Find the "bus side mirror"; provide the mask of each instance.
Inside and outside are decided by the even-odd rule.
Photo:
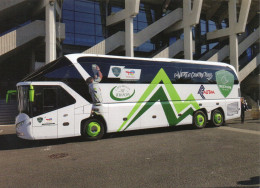
[[[34,88],[31,84],[30,86],[29,93],[29,100],[30,102],[34,102],[34,98],[35,92]]]
[[[9,101],[9,96],[14,95],[18,94],[17,93],[17,91],[15,90],[8,90],[6,94],[6,103],[10,102]]]

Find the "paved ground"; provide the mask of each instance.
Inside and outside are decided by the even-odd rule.
[[[230,121],[228,125],[218,128],[207,128],[200,130],[193,129],[191,126],[186,126],[171,128],[157,129],[108,135],[106,138],[99,141],[91,142],[84,141],[79,138],[75,138],[43,141],[29,141],[18,139],[15,134],[15,126],[0,126],[0,187],[117,187],[201,187],[259,187],[260,167],[260,120],[251,120],[248,116],[246,122],[241,125],[239,120]]]

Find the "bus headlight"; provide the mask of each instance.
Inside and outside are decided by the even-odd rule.
[[[27,125],[27,126],[31,125],[31,122],[29,120],[27,124],[26,120],[23,121],[22,121],[16,124],[16,128],[18,128],[22,126]]]
[[[21,125],[22,127],[25,122],[25,121],[26,120],[22,121],[16,124],[16,128],[19,128]]]

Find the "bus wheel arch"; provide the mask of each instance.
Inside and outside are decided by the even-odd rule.
[[[192,123],[196,128],[201,129],[205,127],[208,119],[207,113],[206,109],[202,108],[204,109],[200,109],[196,111],[194,111],[193,116],[193,123]]]
[[[83,120],[82,119],[81,126],[81,135],[86,139],[91,141],[98,140],[102,138],[106,132],[107,128],[106,129],[106,124],[103,118],[104,117],[98,116],[93,116],[93,117]]]
[[[91,118],[95,118],[99,120],[103,123],[104,127],[104,134],[107,133],[107,124],[103,116],[99,115],[96,115],[96,114]]]
[[[222,108],[220,107],[218,108],[217,108],[211,111],[211,124],[216,127],[218,127],[224,125],[225,121],[225,114]]]

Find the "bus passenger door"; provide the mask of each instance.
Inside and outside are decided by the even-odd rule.
[[[52,86],[34,86],[35,90],[35,94],[34,101],[32,104],[32,112],[34,117],[33,120],[33,135],[35,139],[40,139],[57,138],[57,126],[58,122],[57,113],[58,106],[57,101],[58,96],[57,95],[57,88]]]

